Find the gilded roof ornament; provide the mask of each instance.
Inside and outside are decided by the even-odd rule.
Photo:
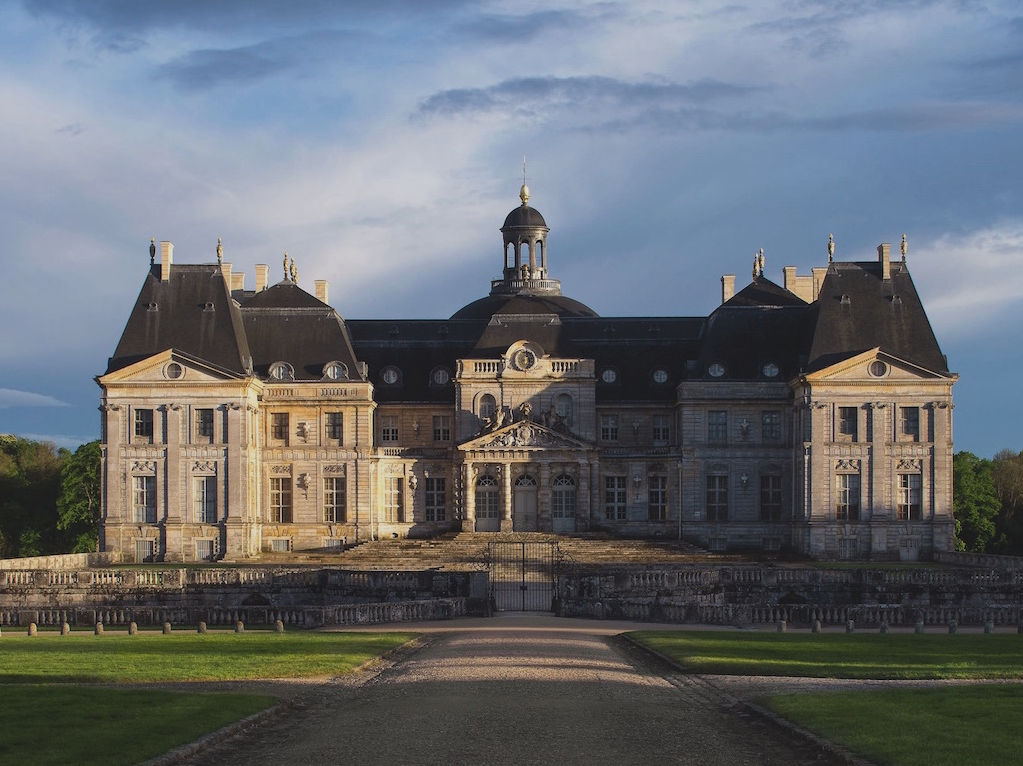
[[[900,246],[900,250],[903,262],[906,260],[906,256],[908,252],[908,244],[907,235],[903,232]]]
[[[218,236],[216,251],[218,265],[222,265],[223,261],[223,250],[222,239]]]
[[[829,234],[827,249],[828,254],[829,262],[832,262],[835,250],[835,243],[833,234]]]
[[[763,277],[765,262],[764,249],[760,248],[754,255],[752,275],[754,279],[759,277]]]
[[[284,251],[283,263],[284,275],[284,279],[287,280],[289,279],[289,256],[287,251]]]
[[[290,273],[291,281],[297,285],[298,281],[298,270],[296,262],[292,257],[290,267]]]
[[[155,263],[156,248],[155,241],[155,237],[152,237],[150,243],[149,251],[150,257],[150,265],[154,265]]]

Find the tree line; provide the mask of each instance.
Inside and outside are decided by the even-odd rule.
[[[10,435],[0,435],[0,558],[97,551],[100,516],[100,473],[101,455],[99,441],[91,441],[72,451],[49,444]],[[953,461],[954,506],[957,550],[973,552],[1023,555],[1023,454],[1003,449],[991,459],[981,458],[970,452],[955,453]]]

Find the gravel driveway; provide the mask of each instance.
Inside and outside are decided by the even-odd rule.
[[[358,764],[634,764],[671,763],[738,766],[744,764],[831,764],[830,757],[754,717],[744,717],[722,691],[697,677],[678,674],[612,635],[630,626],[512,614],[483,621],[448,622],[426,632],[420,644],[372,671],[322,684],[275,685],[292,702],[282,714],[231,739],[203,750],[184,763],[229,765],[354,763]],[[418,630],[420,626],[402,625],[401,629]]]

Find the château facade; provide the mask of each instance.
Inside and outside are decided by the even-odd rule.
[[[905,239],[897,260],[886,243],[867,261],[833,261],[802,276],[786,266],[782,286],[764,277],[761,253],[749,284],[736,293],[734,275],[722,276],[722,303],[707,317],[604,317],[565,295],[549,271],[546,222],[522,187],[521,202],[503,222],[503,266],[489,293],[442,320],[346,320],[329,304],[327,282],[317,280],[312,295],[299,286],[296,265],[285,257],[283,280],[269,285],[269,266],[257,265],[254,291],[221,255],[210,264],[174,264],[171,242],[151,243],[149,271],[100,384],[103,431],[103,548],[133,560],[239,560],[266,552],[336,549],[364,540],[463,531],[606,532],[616,536],[681,537],[713,550],[789,551],[833,558],[914,559],[952,548],[952,388],[957,375],[950,373],[908,272]]]

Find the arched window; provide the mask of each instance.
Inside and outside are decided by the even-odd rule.
[[[478,401],[478,416],[484,424],[492,423],[495,417],[497,408],[496,400],[494,396],[490,394],[483,394]]]
[[[571,396],[567,393],[557,394],[555,401],[555,412],[561,422],[567,425],[571,425],[573,410],[573,401]]]
[[[576,485],[574,479],[570,476],[563,474],[554,479],[553,483],[552,506],[552,514],[554,518],[574,518],[576,510]]]
[[[535,478],[527,474],[525,474],[516,478],[514,485],[517,487],[536,487],[537,485]]]
[[[482,519],[494,519],[499,518],[499,492],[498,483],[494,476],[482,475],[477,479],[475,495],[475,507],[476,517]]]

